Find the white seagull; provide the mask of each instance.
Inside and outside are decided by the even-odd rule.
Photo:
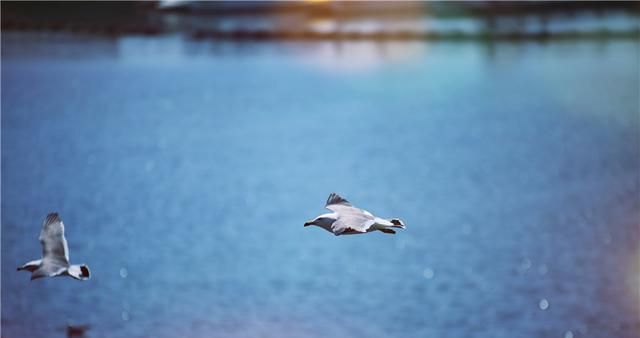
[[[42,246],[42,258],[37,260],[31,261],[17,268],[18,271],[25,270],[32,272],[31,280],[46,277],[69,276],[79,280],[85,280],[90,278],[90,272],[86,264],[74,265],[69,265],[69,258],[67,241],[64,236],[64,225],[59,217],[58,213],[49,213],[45,219],[43,225],[39,238]]]
[[[397,233],[391,228],[400,228],[405,229],[405,225],[401,220],[397,219],[386,220],[375,216],[369,212],[352,206],[347,200],[335,193],[331,193],[328,199],[325,208],[334,212],[320,215],[313,220],[305,223],[304,226],[315,225],[335,234],[335,236],[353,234],[360,234],[370,232],[377,230],[389,234],[393,234]]]

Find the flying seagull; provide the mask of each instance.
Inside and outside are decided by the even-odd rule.
[[[37,260],[31,261],[17,268],[18,271],[25,270],[32,272],[31,280],[46,277],[69,276],[79,280],[85,280],[90,278],[90,272],[87,264],[73,265],[69,265],[69,258],[67,241],[64,236],[64,225],[57,213],[49,213],[45,219],[43,225],[39,238],[42,246],[42,258]]]
[[[389,234],[393,234],[397,233],[391,228],[400,228],[405,229],[405,225],[401,220],[397,219],[386,220],[375,216],[365,210],[360,209],[353,206],[345,199],[335,193],[331,193],[328,199],[325,207],[333,212],[331,213],[323,214],[317,217],[313,220],[305,223],[304,226],[315,225],[335,234],[335,236],[353,234],[360,234],[370,232],[377,230]]]

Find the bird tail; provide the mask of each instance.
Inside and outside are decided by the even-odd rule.
[[[90,271],[87,265],[86,264],[82,264],[80,265],[73,265],[69,266],[68,270],[67,270],[70,276],[76,279],[81,280],[86,280],[90,278]]]
[[[391,219],[390,222],[394,225],[392,226],[400,228],[405,229],[406,227],[402,221],[398,219]]]

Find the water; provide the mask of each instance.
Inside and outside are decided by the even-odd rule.
[[[452,43],[232,43],[192,42],[179,37],[102,39],[98,37],[5,33],[2,44],[2,337],[62,337],[65,323],[89,324],[89,337],[637,337],[640,333],[640,266],[639,45],[637,41],[561,42],[512,44]],[[94,277],[85,283],[61,277],[30,282],[28,274],[15,271],[16,266],[41,255],[37,237],[46,212],[59,211],[66,225],[72,263],[89,263]],[[322,212],[325,198],[333,191],[383,217],[402,217],[408,228],[393,236],[380,233],[336,237],[318,228],[303,228],[303,223]]]

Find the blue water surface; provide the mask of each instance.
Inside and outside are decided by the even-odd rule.
[[[91,325],[88,337],[574,337],[631,338],[640,336],[640,193],[639,42],[632,40],[511,43],[469,42],[245,42],[191,41],[180,36],[108,38],[54,34],[6,33],[2,35],[2,286],[2,337],[63,337],[66,323]],[[40,256],[39,231],[46,213],[58,210],[65,223],[72,263],[88,263],[94,276],[84,283],[61,277],[31,281],[27,273],[14,271],[18,265]],[[401,217],[408,227],[394,236],[381,233],[337,237],[319,228],[303,228],[303,223],[323,212],[325,198],[336,191],[356,205],[385,218]]]

